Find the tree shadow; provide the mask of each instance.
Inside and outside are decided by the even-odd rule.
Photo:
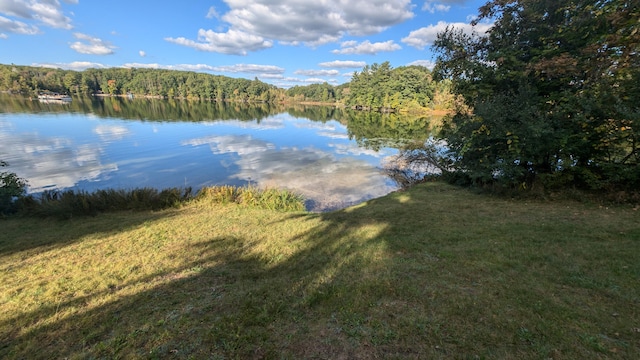
[[[535,294],[504,288],[499,278],[487,279],[482,256],[476,248],[455,248],[463,241],[455,227],[464,229],[478,224],[459,222],[461,218],[480,209],[476,207],[458,207],[455,213],[448,213],[442,205],[457,197],[444,194],[439,202],[430,202],[424,193],[400,192],[364,205],[324,214],[295,214],[264,224],[265,232],[293,220],[308,224],[278,247],[264,248],[260,236],[217,235],[189,245],[187,253],[194,256],[176,267],[120,283],[112,287],[44,306],[31,313],[8,316],[0,324],[2,329],[13,323],[29,323],[27,327],[1,335],[0,358],[329,358],[356,359],[379,358],[443,358],[481,354],[499,357],[550,355],[552,344],[562,341],[561,325],[544,329],[559,339],[546,339],[534,331],[529,341],[521,341],[523,321],[532,321],[535,327],[549,324],[537,318],[534,307],[532,318],[513,309],[500,308],[499,296],[530,296]],[[447,250],[469,255],[470,261],[447,258]],[[416,213],[431,213],[432,217],[424,217],[424,227],[416,226]],[[510,311],[514,321],[505,322],[494,314]],[[486,245],[481,239],[489,234],[479,233],[478,248]],[[500,338],[505,332],[515,334],[513,339]],[[62,309],[78,309],[58,317]],[[582,316],[568,308],[566,316]],[[487,200],[487,207],[497,205]]]
[[[36,312],[7,317],[0,325],[5,328],[14,323],[30,324],[2,335],[4,345],[0,350],[0,355],[10,358],[125,357],[161,358],[166,357],[189,358],[231,357],[242,358],[368,358],[394,354],[401,357],[419,357],[421,351],[409,340],[402,340],[403,332],[414,331],[415,324],[394,325],[393,313],[403,311],[415,312],[417,322],[428,323],[429,313],[421,314],[415,298],[423,290],[396,288],[394,278],[399,275],[388,255],[410,252],[394,239],[402,224],[392,224],[383,212],[373,211],[379,200],[370,200],[367,205],[323,214],[294,214],[272,223],[265,224],[265,229],[292,220],[310,222],[312,227],[288,239],[292,253],[270,254],[255,250],[261,245],[257,239],[231,236],[217,237],[192,245],[189,253],[198,254],[197,258],[180,266],[85,295],[40,307]],[[410,213],[416,210],[410,195],[383,202],[388,210]],[[124,223],[120,229],[96,228],[92,230],[108,235],[164,214],[149,214],[150,216]],[[79,309],[70,315],[58,316],[62,309]],[[139,288],[148,283],[145,290],[125,295],[130,288]],[[426,341],[431,331],[424,330],[418,337]],[[54,244],[61,247],[81,237]],[[103,305],[91,306],[98,301],[106,301]],[[116,301],[100,300],[106,297]]]
[[[278,355],[334,357],[349,354],[356,358],[361,346],[352,342],[351,336],[337,329],[347,325],[330,322],[339,322],[342,315],[326,313],[325,306],[333,307],[336,302],[344,302],[350,317],[359,316],[354,309],[359,308],[357,291],[352,293],[348,283],[353,281],[355,263],[360,262],[365,265],[357,251],[369,242],[381,241],[379,237],[369,234],[367,239],[359,239],[351,233],[354,228],[371,225],[383,220],[358,218],[357,222],[343,211],[330,214],[294,214],[280,221],[294,219],[313,222],[313,226],[289,240],[295,251],[291,254],[266,254],[254,249],[260,245],[255,239],[230,236],[214,237],[205,242],[193,244],[188,253],[198,254],[195,259],[178,267],[120,283],[112,287],[41,306],[34,312],[6,317],[0,323],[0,328],[9,328],[14,323],[30,325],[2,334],[0,356],[9,358],[122,357],[196,357],[225,356],[247,358],[274,357]],[[39,243],[33,246],[65,246],[90,233],[103,233],[107,236],[168,214],[152,214],[122,223],[118,229],[89,227],[74,237],[54,243]],[[318,328],[338,332],[325,339],[317,337]],[[145,288],[145,290],[126,295],[130,288]],[[59,316],[66,309],[78,309],[69,315]],[[359,244],[344,242],[345,237],[353,237]],[[17,246],[4,252],[19,251]],[[105,301],[103,305],[93,306],[98,301]],[[277,224],[265,224],[266,229]]]
[[[51,218],[44,218],[26,217],[0,220],[5,233],[0,239],[0,256],[8,256],[21,252],[28,252],[42,247],[53,248],[63,247],[74,243],[92,234],[103,234],[107,236],[137,227],[146,222],[152,222],[161,218],[176,216],[177,212],[170,210],[163,211],[128,211],[116,212],[108,214],[113,221],[105,222],[101,216],[93,217],[79,217],[63,220]],[[10,234],[19,234],[22,241],[18,241]],[[67,230],[73,227],[73,233]]]

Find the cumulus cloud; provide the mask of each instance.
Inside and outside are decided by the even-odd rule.
[[[408,45],[419,49],[423,49],[427,46],[431,45],[437,39],[437,34],[444,31],[448,27],[452,27],[461,29],[466,33],[470,34],[475,31],[481,35],[491,28],[494,24],[480,23],[475,26],[465,23],[458,22],[454,23],[448,23],[440,20],[436,25],[432,25],[418,29],[418,30],[411,31],[409,35],[401,40],[404,43]]]
[[[277,74],[282,74],[286,70],[278,66],[270,65],[246,64],[234,64],[236,65],[224,66],[218,66],[214,67],[214,71],[226,72],[239,73],[244,73]]]
[[[141,57],[145,57],[146,56],[146,52],[141,50],[140,49],[139,54]]]
[[[206,71],[211,72],[234,73],[261,74],[259,75],[266,77],[270,75],[276,77],[281,77],[286,70],[280,67],[272,65],[246,64],[239,64],[223,66],[213,66],[205,64],[188,64],[166,65],[155,63],[126,63],[121,66],[127,68],[140,68],[161,69],[187,71]]]
[[[70,47],[78,53],[94,55],[108,55],[113,54],[115,47],[109,44],[98,38],[92,37],[88,35],[81,33],[74,33],[74,37],[79,40],[71,44]]]
[[[11,33],[26,35],[34,35],[40,33],[39,29],[35,26],[29,25],[23,22],[6,18],[7,17],[0,16],[0,30],[5,31]],[[8,37],[5,33],[5,38]]]
[[[435,62],[428,60],[416,60],[406,65],[411,66],[422,66],[427,68],[431,70],[434,68],[435,64]]]
[[[214,18],[218,18],[219,16],[219,15],[216,10],[215,7],[211,6],[208,11],[206,18],[210,19]]]
[[[380,52],[390,52],[402,49],[401,47],[392,40],[384,42],[380,42],[372,43],[368,40],[365,41],[359,44],[353,41],[346,41],[341,44],[341,49],[337,49],[332,51],[332,53],[337,54],[367,54],[374,55]]]
[[[335,60],[337,61],[325,62],[318,64],[320,67],[339,68],[362,68],[366,66],[366,62],[362,61],[345,61]]]
[[[215,52],[234,55],[245,55],[250,51],[256,51],[272,47],[274,42],[267,40],[261,36],[252,34],[247,32],[230,29],[226,32],[219,33],[209,30],[200,29],[198,32],[198,39],[196,41],[182,37],[176,38],[168,37],[164,39],[169,42],[193,48],[200,51]]]
[[[427,0],[424,4],[422,8],[423,11],[427,11],[431,13],[440,12],[446,12],[450,10],[451,6],[449,5],[444,4],[441,2],[437,2],[434,0]],[[452,1],[455,2],[457,1]]]
[[[339,70],[296,70],[294,73],[298,75],[311,76],[335,76],[339,74]]]
[[[89,68],[107,68],[104,64],[92,62],[76,61],[77,62],[65,63],[33,63],[32,66],[40,67],[53,68],[58,68],[67,70],[71,70],[80,71],[85,70]]]
[[[32,0],[28,1],[10,0],[2,0],[0,3],[0,14],[11,17],[18,18],[28,21],[38,23],[48,27],[64,29],[72,29],[71,19],[63,13],[61,4],[56,0]],[[0,29],[10,32],[15,32],[19,34],[33,35],[39,33],[37,26],[12,19],[0,16]],[[68,3],[77,3],[77,1],[65,1]],[[30,30],[25,32],[25,28]],[[14,24],[9,26],[10,23]]]
[[[296,0],[225,0],[230,11],[219,17],[229,31],[220,33],[209,30],[199,29],[197,40],[169,37],[167,41],[205,51],[243,55],[251,51],[261,50],[272,46],[274,41],[289,44],[303,43],[309,46],[316,46],[337,41],[347,34],[358,36],[378,33],[392,26],[403,22],[413,17],[411,0],[346,0],[309,2]]]

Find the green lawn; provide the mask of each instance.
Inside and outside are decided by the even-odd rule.
[[[238,205],[218,205],[199,200],[180,208],[154,212],[120,212],[67,220],[15,218],[0,221],[0,359],[161,358],[241,358],[404,359],[411,358],[564,359],[640,359],[640,212],[629,206],[610,207],[566,201],[512,200],[480,194],[438,183],[429,183],[340,211],[322,214],[260,210]]]

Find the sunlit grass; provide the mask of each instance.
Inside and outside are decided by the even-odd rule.
[[[609,208],[572,202],[515,201],[480,195],[438,183],[428,183],[344,210],[325,214],[276,211],[238,204],[236,200],[216,201],[211,198],[237,199],[237,189],[228,188],[201,195],[179,207],[157,211],[122,211],[66,220],[18,218],[0,221],[0,358],[359,358],[516,358],[520,359],[639,358],[640,314],[636,311],[640,297],[640,215],[630,207]]]

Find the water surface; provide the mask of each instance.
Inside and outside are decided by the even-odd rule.
[[[200,188],[211,185],[247,185],[284,188],[300,193],[307,199],[310,210],[322,211],[340,208],[384,195],[397,189],[398,185],[382,170],[381,163],[398,152],[397,148],[408,141],[424,141],[428,136],[428,119],[407,119],[376,114],[348,113],[332,108],[284,108],[280,107],[155,100],[97,99],[76,99],[70,104],[42,104],[35,101],[0,96],[0,159],[10,163],[9,170],[28,180],[30,193],[51,189],[71,189],[92,191],[99,188],[186,187]]]

